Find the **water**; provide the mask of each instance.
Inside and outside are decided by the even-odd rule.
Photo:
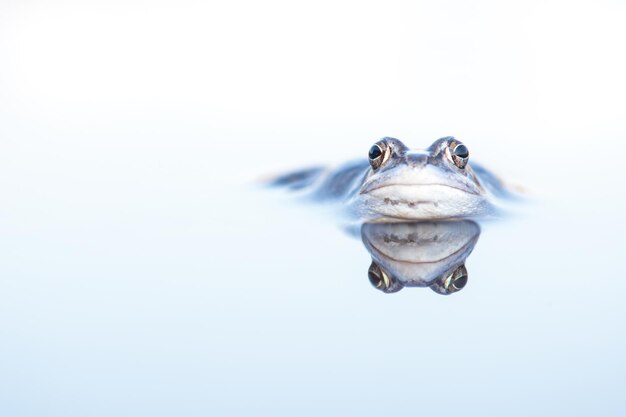
[[[23,181],[4,180],[2,284],[1,299],[2,406],[6,415],[173,415],[294,415],[398,413],[509,415],[619,415],[623,410],[624,362],[622,354],[626,341],[621,326],[625,311],[621,298],[626,286],[620,275],[623,200],[598,204],[602,190],[577,191],[588,184],[563,181],[570,173],[558,174],[542,182],[545,189],[556,190],[553,196],[531,196],[520,204],[520,211],[502,220],[482,225],[482,234],[466,263],[470,279],[463,291],[444,297],[426,288],[406,288],[392,295],[373,289],[366,276],[371,259],[362,242],[346,233],[334,219],[320,214],[320,208],[297,203],[287,196],[230,179],[216,180],[215,173],[230,172],[232,158],[211,160],[213,147],[152,152],[120,144],[90,158],[87,149],[54,156],[54,164],[18,145],[13,154],[19,162],[4,168]],[[588,183],[612,181],[602,170],[619,171],[587,160]],[[537,171],[528,178],[542,177],[540,157],[526,163]],[[238,164],[254,163],[254,155],[238,154]],[[39,141],[41,154],[48,160],[54,151]]]
[[[198,6],[147,8],[139,3],[98,8],[95,2],[54,7],[34,2],[31,6],[3,5],[0,45],[0,144],[0,415],[10,417],[59,416],[307,416],[334,415],[621,416],[626,412],[626,374],[622,264],[625,236],[622,150],[626,135],[623,125],[624,62],[619,54],[624,10],[619,4],[529,3],[528,8],[455,2],[396,4],[385,10],[365,4],[354,21],[354,6],[323,5],[307,14],[283,5]],[[475,159],[526,190],[525,198],[500,220],[480,224],[481,234],[465,263],[470,279],[461,291],[444,297],[426,288],[406,288],[388,295],[372,287],[367,274],[372,260],[356,228],[347,231],[329,210],[259,186],[257,180],[271,173],[365,155],[374,141],[389,134],[414,147],[426,146],[440,136],[457,135]],[[273,9],[286,11],[292,19],[275,19]]]

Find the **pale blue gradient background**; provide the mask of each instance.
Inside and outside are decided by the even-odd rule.
[[[71,416],[309,416],[332,415],[621,416],[625,414],[624,249],[624,158],[626,106],[625,5],[620,1],[442,2],[273,2],[1,1],[0,5],[0,417]],[[424,289],[406,289],[392,296],[373,290],[366,278],[369,257],[361,244],[341,231],[335,220],[276,193],[257,189],[254,181],[269,173],[320,162],[335,162],[365,154],[372,142],[384,135],[397,136],[416,148],[448,134],[462,138],[476,159],[528,190],[527,202],[507,220],[488,224],[467,264],[471,280],[463,291],[446,298]]]

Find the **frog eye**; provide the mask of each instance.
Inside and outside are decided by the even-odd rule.
[[[368,153],[368,156],[370,164],[374,170],[378,169],[388,158],[390,149],[386,143],[382,142],[378,142],[371,147]]]
[[[464,169],[467,164],[469,157],[469,152],[466,146],[459,142],[452,142],[449,148],[450,153],[450,157],[453,163],[460,169]]]
[[[466,267],[464,265],[460,265],[444,282],[444,289],[449,293],[451,293],[459,291],[465,287],[468,281],[468,275]]]
[[[396,292],[403,288],[402,284],[398,282],[385,273],[373,260],[368,270],[368,278],[370,282],[375,288],[380,290],[386,293],[391,293]]]

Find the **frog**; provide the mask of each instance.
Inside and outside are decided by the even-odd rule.
[[[309,200],[339,203],[352,217],[364,222],[381,222],[473,218],[492,215],[497,211],[497,199],[512,195],[502,180],[483,166],[469,159],[469,149],[464,143],[452,136],[447,136],[436,140],[425,149],[411,149],[400,140],[392,137],[385,137],[375,142],[368,150],[367,157],[345,163],[335,167],[316,167],[298,170],[273,178],[269,185],[283,187],[306,195]]]

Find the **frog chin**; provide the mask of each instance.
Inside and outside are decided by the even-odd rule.
[[[426,220],[448,218],[456,218],[473,217],[485,214],[490,210],[490,204],[484,196],[455,185],[439,184],[387,184],[360,194],[362,208],[366,207],[372,217],[382,216],[388,218],[406,220]]]

